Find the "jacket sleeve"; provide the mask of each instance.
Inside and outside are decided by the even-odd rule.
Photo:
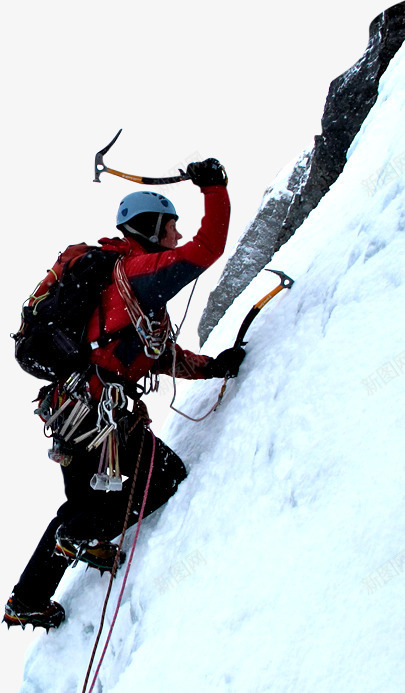
[[[202,189],[205,203],[205,213],[199,230],[192,240],[176,249],[136,256],[129,256],[125,262],[125,269],[129,278],[131,285],[145,312],[156,313],[161,308],[185,286],[199,276],[221,256],[224,250],[228,231],[230,212],[230,206],[228,194],[225,186],[209,186]]]
[[[192,380],[203,379],[207,379],[213,377],[205,371],[206,366],[211,363],[214,359],[208,356],[196,354],[187,350],[183,350],[177,343],[175,346],[175,376],[181,378]],[[173,350],[172,345],[168,345],[164,353],[159,359],[157,363],[157,368],[161,374],[169,375],[173,375]]]

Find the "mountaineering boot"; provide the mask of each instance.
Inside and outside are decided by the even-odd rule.
[[[27,624],[31,624],[35,628],[38,626],[45,628],[47,632],[52,628],[58,628],[65,618],[65,613],[63,607],[57,602],[50,600],[46,603],[38,606],[36,608],[30,607],[20,600],[16,595],[12,594],[5,607],[4,620],[9,628],[12,626],[20,626],[24,629]]]
[[[104,571],[112,571],[117,551],[117,545],[107,541],[102,541],[94,540],[90,541],[86,540],[78,540],[63,536],[57,531],[56,538],[55,555],[65,557],[69,563],[76,565],[77,561],[81,561],[88,564],[88,566],[98,569],[102,575]],[[121,551],[119,556],[118,569],[125,560],[126,556],[125,552]]]

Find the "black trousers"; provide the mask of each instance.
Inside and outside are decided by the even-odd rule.
[[[78,539],[100,539],[111,540],[121,534],[126,513],[135,468],[141,444],[143,424],[139,423],[128,437],[125,443],[119,445],[119,456],[121,473],[129,478],[124,482],[122,491],[105,492],[93,490],[90,486],[90,479],[97,470],[100,453],[99,449],[89,453],[84,449],[75,451],[71,463],[62,469],[67,500],[59,509],[55,518],[51,521],[14,589],[14,593],[27,605],[38,607],[49,600],[54,593],[68,565],[65,558],[53,555],[55,544],[55,532],[63,524],[63,535]],[[144,514],[144,518],[163,505],[176,491],[179,485],[186,477],[186,470],[180,458],[158,438],[155,438],[156,445],[153,470]],[[152,451],[152,433],[145,427],[142,452],[128,527],[134,525],[138,520],[148,475]]]

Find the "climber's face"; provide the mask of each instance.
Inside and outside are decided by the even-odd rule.
[[[171,249],[175,249],[179,240],[183,237],[176,228],[176,222],[174,219],[170,219],[166,224],[163,236],[159,241],[160,245],[166,248]]]

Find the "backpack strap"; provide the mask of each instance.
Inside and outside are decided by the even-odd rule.
[[[66,267],[73,265],[75,261],[92,249],[97,247],[95,246],[90,246],[84,242],[78,244],[74,244],[67,247],[65,251],[59,254],[58,258],[43,280],[38,285],[30,296],[28,306],[35,306],[49,294],[49,290],[54,283],[60,280]]]

